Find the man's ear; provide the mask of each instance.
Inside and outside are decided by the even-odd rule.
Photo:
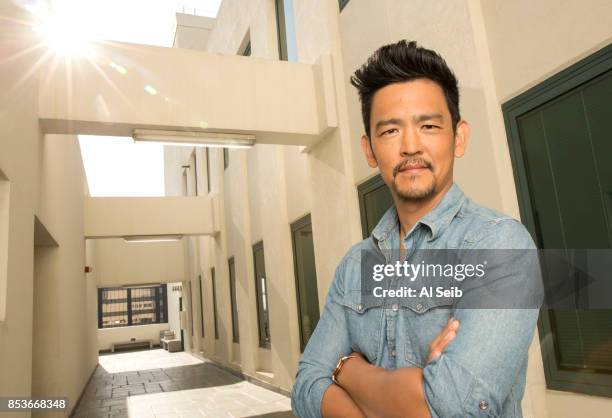
[[[470,127],[467,121],[461,119],[457,124],[455,136],[454,153],[455,158],[459,158],[463,156],[466,150],[467,146],[469,142],[470,131]]]
[[[369,166],[375,168],[378,166],[377,161],[372,148],[370,140],[367,135],[363,134],[361,138],[361,148],[363,152]]]

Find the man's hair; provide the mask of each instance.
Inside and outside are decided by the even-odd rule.
[[[434,51],[421,47],[414,41],[402,40],[396,43],[385,45],[376,50],[360,68],[356,70],[350,79],[351,84],[357,88],[361,104],[362,116],[366,134],[370,139],[370,122],[371,108],[374,95],[378,90],[392,83],[405,82],[420,79],[429,79],[439,84],[443,90],[452,121],[452,127],[454,132],[460,119],[458,82],[454,74],[440,55]]]

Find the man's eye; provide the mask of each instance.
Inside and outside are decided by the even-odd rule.
[[[392,133],[394,133],[398,130],[395,128],[393,128],[383,132],[382,135],[386,135]]]
[[[439,128],[439,126],[430,124],[427,124],[423,125],[423,128],[427,130],[431,130]]]

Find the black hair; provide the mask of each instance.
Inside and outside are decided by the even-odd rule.
[[[460,119],[458,82],[454,74],[445,61],[437,52],[418,46],[415,41],[402,40],[396,43],[385,45],[376,50],[361,67],[354,72],[350,79],[351,84],[357,88],[361,104],[362,116],[366,134],[370,139],[370,123],[371,107],[374,94],[380,89],[390,84],[418,79],[429,79],[439,84],[443,90],[448,108],[451,114],[453,131],[454,132]]]

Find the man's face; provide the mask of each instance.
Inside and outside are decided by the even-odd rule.
[[[379,167],[383,179],[396,197],[404,201],[415,201],[428,199],[451,184],[454,157],[462,157],[465,150],[470,129],[465,121],[460,121],[455,134],[453,130],[451,115],[446,102],[443,90],[439,84],[427,79],[418,79],[411,81],[391,84],[377,91],[373,97],[370,120],[371,148],[369,139],[364,135],[361,140],[362,149],[371,167]]]

